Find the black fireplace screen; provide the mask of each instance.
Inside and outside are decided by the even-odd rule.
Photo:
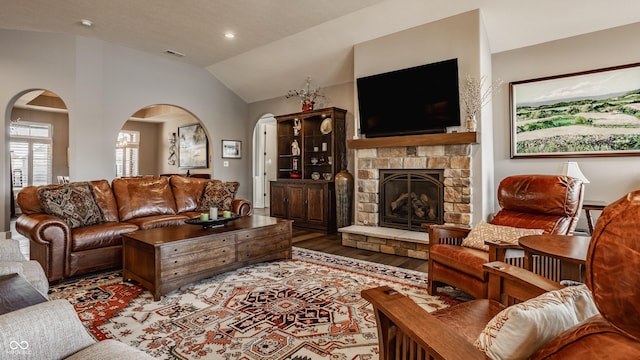
[[[379,225],[383,226],[416,231],[420,230],[423,223],[440,224],[444,223],[443,218],[444,189],[443,178],[444,170],[427,170],[388,169],[380,170],[379,213]]]

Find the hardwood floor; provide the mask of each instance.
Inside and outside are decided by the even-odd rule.
[[[341,243],[341,237],[339,233],[333,234],[327,234],[294,228],[293,233],[293,245],[297,247],[358,259],[398,267],[427,273],[428,265],[426,260],[417,259],[406,257],[375,252],[366,250],[343,246]],[[269,216],[269,208],[254,209],[255,214]]]
[[[350,247],[342,246],[340,234],[328,234],[312,232],[294,228],[293,233],[293,245],[297,247],[348,257],[392,266],[424,272],[427,273],[427,261],[423,260],[400,256],[386,254]]]

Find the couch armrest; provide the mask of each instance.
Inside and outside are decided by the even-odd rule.
[[[80,321],[72,305],[67,300],[53,300],[24,308],[0,316],[0,349],[6,350],[2,355],[2,359],[61,359],[67,357],[96,342],[89,334]]]
[[[233,203],[232,204],[232,212],[242,216],[249,215],[253,214],[253,209],[252,204],[250,201],[243,199],[234,199]]]
[[[12,239],[7,239],[5,240],[0,240],[0,262],[8,261],[11,262],[19,262],[27,260],[22,253],[20,249],[19,241]]]
[[[464,227],[448,225],[424,224],[423,223],[422,227],[427,229],[429,236],[429,245],[437,244],[441,244],[460,245],[463,239],[467,236],[471,229]]]
[[[30,258],[39,262],[46,274],[49,282],[65,278],[66,261],[71,244],[71,231],[67,223],[57,217],[41,213],[27,215],[23,214],[16,220],[16,230],[21,234],[30,239]]]

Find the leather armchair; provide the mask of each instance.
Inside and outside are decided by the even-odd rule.
[[[541,229],[550,234],[573,235],[583,203],[584,186],[581,180],[565,176],[543,175],[518,175],[504,178],[499,185],[497,197],[501,209],[490,222],[491,224],[530,229]],[[428,225],[430,247],[428,263],[429,293],[433,295],[437,292],[437,287],[442,283],[454,286],[476,298],[487,298],[488,276],[482,265],[491,261],[504,261],[508,249],[520,249],[517,245],[496,242],[495,239],[485,239],[490,251],[485,251],[461,246],[462,241],[472,229],[445,225]],[[524,266],[522,261],[517,265]]]
[[[598,220],[588,251],[586,265],[586,285],[597,310],[595,315],[563,330],[546,342],[535,343],[537,348],[521,358],[535,359],[640,359],[640,277],[637,270],[640,265],[640,192],[635,191],[607,207]],[[409,298],[386,287],[364,290],[361,295],[372,304],[377,318],[381,360],[408,359],[484,359],[489,358],[473,344],[490,320],[514,299],[524,300],[548,291],[561,288],[559,284],[523,269],[500,262],[494,262],[483,265],[489,274],[489,299],[478,299],[428,313]],[[555,318],[559,309],[551,307],[551,319]],[[546,329],[538,329],[541,334]]]

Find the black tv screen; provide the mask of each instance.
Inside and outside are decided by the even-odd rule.
[[[457,58],[445,61],[359,78],[357,82],[360,122],[360,132],[368,138],[373,137],[435,133],[446,133],[446,127],[460,125],[459,88]]]

